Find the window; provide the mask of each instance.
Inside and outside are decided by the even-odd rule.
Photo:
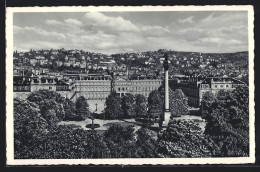
[[[120,91],[120,88],[118,88],[118,91]]]
[[[230,85],[226,85],[227,89],[229,86]]]
[[[223,85],[220,85],[221,88],[223,88]]]
[[[215,85],[215,88],[217,88],[217,85]]]

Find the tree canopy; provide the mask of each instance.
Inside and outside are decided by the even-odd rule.
[[[187,98],[182,91],[183,90],[177,89],[173,91],[169,88],[169,102],[171,114],[171,118],[172,118],[177,116],[186,115],[189,113],[188,108]],[[148,108],[148,113],[153,114],[153,116],[157,115],[157,117],[160,113],[160,117],[161,116],[164,110],[164,89],[165,88],[161,87],[157,90],[153,91],[149,94],[148,100],[148,104],[149,110]]]
[[[121,99],[119,95],[114,91],[115,92],[111,92],[111,93],[106,99],[105,106],[106,104],[105,108],[105,112],[106,118],[114,119],[118,119],[123,117],[123,111],[121,107]]]
[[[122,99],[122,109],[124,113],[124,117],[128,118],[132,118],[136,116],[135,109],[135,98],[132,94],[128,93],[124,95]]]
[[[75,106],[76,106],[77,117],[80,119],[83,119],[81,120],[85,119],[85,118],[90,116],[89,105],[86,98],[83,96],[81,96],[77,98]]]
[[[185,115],[187,115],[189,113],[188,108],[188,98],[186,97],[181,89],[176,89],[173,91],[170,87],[169,90],[169,103],[171,114],[171,118],[180,116]],[[164,102],[165,92],[164,87],[162,86],[157,90],[160,92],[163,103]]]
[[[51,159],[55,158],[59,159],[102,158],[133,158],[172,157],[245,157],[249,155],[249,108],[248,87],[239,87],[231,92],[220,91],[213,100],[208,96],[206,100],[210,102],[205,116],[206,124],[204,132],[198,124],[191,120],[178,120],[174,119],[170,121],[166,130],[157,133],[148,127],[132,126],[116,123],[112,125],[103,134],[99,134],[95,131],[80,129],[76,127],[63,125],[57,125],[57,121],[62,120],[60,113],[63,111],[74,112],[75,105],[67,99],[61,98],[59,94],[54,93],[50,91],[41,91],[35,92],[29,96],[27,100],[14,99],[14,157],[18,159]],[[105,102],[112,119],[123,117],[123,111],[121,108],[121,99],[114,91]],[[162,112],[163,108],[162,94],[156,90],[151,93],[148,99],[150,109],[154,108]],[[130,95],[131,99],[125,98],[124,102],[127,108],[129,102],[136,106],[145,102],[145,98],[139,95],[134,98]],[[175,92],[175,97],[181,100],[183,96],[180,92]]]
[[[137,94],[135,97],[135,104],[136,104],[135,108],[135,112],[137,117],[146,117],[147,115],[147,109],[146,100],[145,96],[141,94]]]
[[[212,103],[208,111],[205,115],[205,118],[207,122],[205,130],[205,134],[211,136],[214,141],[218,144],[221,150],[220,156],[227,156],[231,157],[238,156],[249,156],[249,104],[248,87],[239,87],[232,91],[233,92],[227,91],[220,91],[217,96],[217,100]]]
[[[158,117],[162,117],[164,108],[164,102],[160,93],[158,90],[153,90],[155,91],[150,92],[148,99],[148,115],[153,118],[157,116]]]
[[[47,90],[40,90],[38,91],[33,92],[28,96],[27,100],[35,103],[40,106],[39,107],[41,111],[42,115],[43,113],[44,115],[45,111],[50,110],[52,109],[59,122],[65,118],[65,113],[63,103],[65,100],[61,95],[56,92]]]
[[[210,157],[214,155],[217,150],[218,152],[218,148],[215,143],[204,135],[201,129],[198,125],[191,121],[181,120],[173,120],[171,121],[170,121],[166,130],[159,136],[158,143],[158,156],[161,157],[176,157],[180,158],[183,157]]]

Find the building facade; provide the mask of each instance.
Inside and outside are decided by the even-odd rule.
[[[75,77],[75,91],[76,93],[74,101],[80,96],[84,96],[87,99],[100,99],[100,100],[104,99],[110,94],[111,90],[111,76],[109,75],[105,75],[87,74],[81,74],[77,76],[79,77]]]
[[[120,97],[124,96],[126,93],[130,93],[134,95],[138,94],[142,94],[143,95],[147,98],[148,98],[150,92],[154,90],[156,90],[161,86],[162,82],[162,80],[158,79],[144,79],[140,80],[116,80],[115,83],[115,88],[114,88],[116,92],[120,95]]]
[[[13,96],[21,99],[25,99],[29,96],[31,92],[42,90],[49,90],[58,92],[62,97],[67,98],[71,98],[75,91],[75,87],[73,83],[68,81],[58,80],[57,78],[49,77],[38,77],[40,76],[33,77],[28,77],[20,76],[16,77],[15,75],[14,79],[13,88]]]
[[[243,86],[247,85],[244,82],[237,80],[233,78],[221,77],[208,77],[203,79],[199,79],[195,77],[184,81],[180,81],[176,84],[178,89],[179,88],[180,88],[188,98],[188,104],[193,107],[199,107],[203,97],[204,93],[209,92],[216,96],[219,91],[221,90],[232,91],[238,86]]]
[[[117,77],[116,79],[112,79],[111,75],[91,74],[68,74],[63,76],[61,80],[56,77],[44,76],[37,76],[25,78],[21,76],[19,81],[14,82],[14,97],[18,97],[23,99],[27,98],[30,92],[41,90],[51,90],[60,93],[63,97],[68,98],[75,102],[79,96],[83,96],[89,100],[105,100],[111,92],[113,90],[117,92],[121,98],[127,93],[130,93],[134,95],[141,94],[148,98],[150,91],[156,90],[160,87],[162,83],[162,79],[146,79],[132,80],[124,78]]]

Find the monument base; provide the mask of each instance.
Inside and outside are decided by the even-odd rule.
[[[171,114],[171,112],[169,111],[165,111],[164,113],[164,117],[163,126],[167,126],[170,120]]]

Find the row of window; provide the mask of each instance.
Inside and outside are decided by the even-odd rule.
[[[220,88],[225,88],[223,87],[227,88],[230,88],[232,86],[228,85],[222,85],[221,83]],[[214,88],[218,88],[218,85],[214,85]]]
[[[144,85],[150,84],[154,84],[159,85],[162,83],[159,81],[155,82],[157,81],[144,81],[146,82],[140,81],[136,81],[138,82],[116,82],[117,85],[143,85],[146,84]]]
[[[129,87],[129,91],[151,91],[156,89],[159,87],[153,86],[149,87]],[[118,87],[117,90],[118,92],[123,91],[128,91],[128,87]]]
[[[67,86],[56,86],[56,90],[58,91],[59,90],[68,90],[70,88]]]
[[[89,98],[105,98],[111,93],[107,92],[109,93],[92,93],[84,94],[84,97],[88,99]]]
[[[80,84],[81,83],[77,83],[77,85],[82,85],[80,86],[85,85],[109,85],[112,83],[108,82],[97,82],[99,83],[95,82],[83,82]]]
[[[14,91],[26,91],[30,90],[30,86],[15,86],[13,87]]]
[[[49,90],[53,90],[53,87],[49,86],[38,86],[40,87],[34,86],[36,87],[32,87],[32,91],[44,90],[49,89]],[[55,88],[55,87],[54,86],[54,88]]]
[[[98,86],[92,87],[94,86],[90,87],[85,86],[83,87],[77,86],[77,91],[110,91],[111,89],[111,87],[109,86]]]
[[[150,96],[149,95],[149,93],[147,92],[142,92],[138,93],[141,94],[145,96],[146,97]],[[124,93],[118,93],[119,96],[122,97],[126,94]]]
[[[14,96],[24,100],[25,99],[29,96],[26,94],[17,94],[19,95],[14,95]]]
[[[111,80],[108,78],[92,78],[91,78],[82,77],[78,79],[82,80]]]

